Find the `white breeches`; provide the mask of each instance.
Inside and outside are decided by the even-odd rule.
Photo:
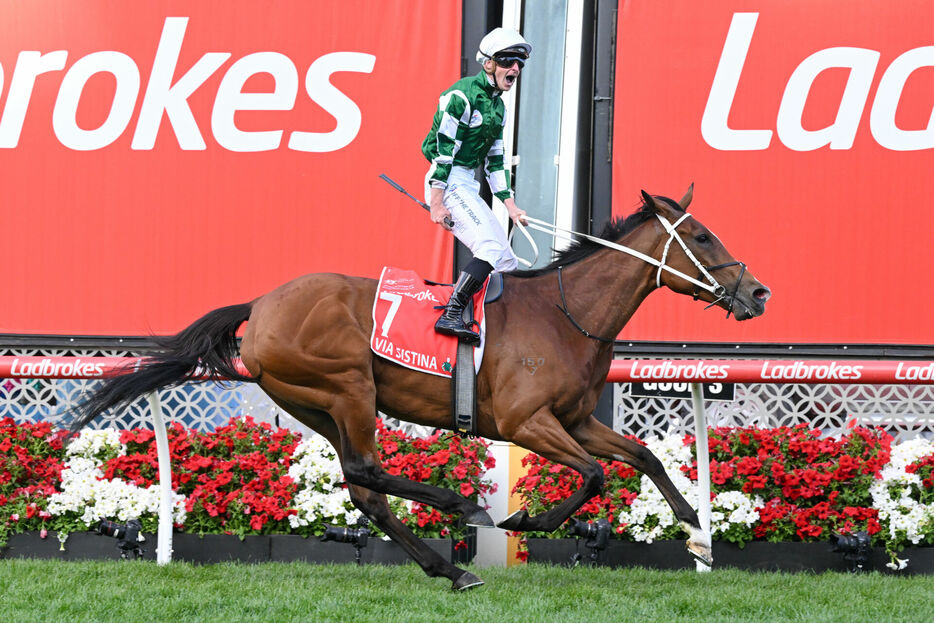
[[[471,252],[473,256],[489,263],[497,273],[518,269],[518,261],[508,242],[506,234],[491,209],[480,197],[480,183],[475,179],[473,170],[453,165],[443,197],[443,204],[450,212],[454,222],[453,233]],[[425,190],[426,202],[430,204],[430,189],[428,183],[434,168],[434,164],[425,177]]]

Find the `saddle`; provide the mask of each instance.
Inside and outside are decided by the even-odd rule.
[[[453,379],[451,400],[453,416],[453,429],[461,435],[476,435],[476,374],[484,346],[475,347],[446,335],[437,334],[433,329],[439,308],[450,295],[450,285],[426,280],[410,270],[385,267],[381,275],[373,307],[373,328],[370,341],[371,350],[377,355],[416,371],[447,377]],[[464,309],[464,324],[477,322],[484,327],[485,303],[497,301],[502,295],[504,281],[501,274],[493,274],[484,285],[483,299],[479,293]]]

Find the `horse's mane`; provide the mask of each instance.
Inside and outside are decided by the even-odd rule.
[[[587,239],[580,239],[571,243],[567,248],[560,252],[552,262],[544,267],[526,270],[518,270],[507,273],[511,276],[523,278],[534,277],[554,271],[561,266],[565,266],[579,261],[606,247]],[[598,237],[604,240],[615,242],[641,225],[654,216],[655,210],[644,202],[635,212],[626,217],[611,218],[606,224]],[[655,196],[656,200],[663,201],[679,211],[684,212],[677,202],[667,197]]]

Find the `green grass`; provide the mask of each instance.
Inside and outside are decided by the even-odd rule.
[[[0,622],[54,621],[173,621],[205,621],[226,623],[236,621],[371,621],[383,623],[402,621],[515,622],[636,621],[640,623],[683,621],[817,622],[826,621],[934,621],[934,576],[895,577],[878,574],[776,574],[721,570],[706,574],[641,570],[573,569],[535,565],[503,569],[470,569],[485,579],[486,585],[465,593],[451,593],[447,579],[428,578],[414,565],[392,567],[380,566],[281,564],[232,564],[197,566],[175,562],[163,568],[149,562],[72,562],[25,560],[0,560]]]

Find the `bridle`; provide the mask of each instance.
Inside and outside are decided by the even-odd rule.
[[[727,301],[727,319],[732,314],[737,292],[746,270],[746,264],[736,261],[708,267],[702,264],[693,254],[676,230],[691,214],[686,212],[672,224],[659,213],[654,214],[669,234],[660,260],[625,246],[593,236],[562,228],[533,217],[526,216],[528,227],[546,233],[564,236],[569,239],[575,236],[589,240],[597,244],[628,254],[656,267],[656,287],[661,287],[661,279],[662,271],[666,271],[694,285],[693,298],[697,300],[702,289],[711,293],[716,299],[704,309],[709,309],[721,301]],[[672,241],[677,241],[685,254],[698,270],[697,279],[667,265],[667,258]],[[561,305],[557,305],[577,329],[586,337],[607,343],[612,343],[616,340],[595,335],[584,329],[573,317],[568,309],[561,274],[563,266],[559,266],[557,270],[559,290],[561,297]],[[717,281],[711,272],[735,265],[741,266],[740,274],[731,291]],[[518,227],[532,245],[537,258],[537,248],[521,223]]]
[[[739,261],[735,261],[708,267],[699,262],[676,231],[677,227],[692,214],[686,213],[673,223],[670,223],[660,215],[655,214],[670,235],[666,242],[656,275],[656,287],[661,287],[661,276],[663,267],[683,278],[687,277],[677,271],[669,268],[665,265],[669,249],[672,241],[676,239],[685,254],[698,269],[698,279],[686,279],[695,285],[693,296],[694,300],[698,300],[700,292],[699,288],[703,287],[709,291],[717,298],[705,308],[705,310],[714,306],[722,300],[726,299],[728,303],[726,318],[730,316],[733,310],[739,286],[746,271],[746,265]],[[730,267],[738,264],[741,268],[739,276],[734,285],[732,292],[728,293],[726,288],[720,284],[710,273],[716,270]],[[706,278],[710,284],[710,288],[698,280],[702,277]]]

